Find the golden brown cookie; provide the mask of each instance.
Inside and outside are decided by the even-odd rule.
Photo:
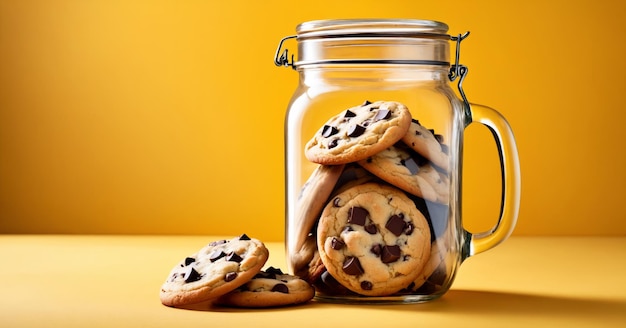
[[[306,237],[306,239],[300,250],[294,254],[292,254],[289,258],[291,266],[295,275],[300,277],[308,282],[312,283],[316,281],[325,269],[323,263],[320,258],[317,248],[316,236],[312,234]]]
[[[409,287],[408,289],[412,291],[418,290],[433,276],[437,271],[439,275],[444,275],[444,278],[447,277],[448,268],[450,264],[447,264],[448,255],[450,252],[450,239],[447,234],[441,236],[436,240],[432,242],[430,255],[428,261],[417,277]],[[442,284],[443,282],[438,281],[437,283]]]
[[[304,303],[312,299],[315,293],[314,288],[310,284],[299,277],[283,273],[280,269],[271,267],[259,273],[253,278],[238,288],[222,296],[216,300],[216,304],[238,307],[253,308],[261,308],[294,305]]]
[[[430,231],[425,218],[410,199],[400,190],[391,186],[375,183],[366,183],[349,189],[334,197],[324,209],[317,229],[317,241],[320,257],[329,274],[341,284],[352,291],[362,295],[373,296],[390,295],[409,286],[417,277],[428,260],[430,253]]]
[[[401,142],[400,142],[357,163],[375,175],[391,184],[396,186],[416,196],[432,201],[444,204],[448,204],[449,190],[449,180],[447,176],[435,168],[427,159],[413,151]]]
[[[305,146],[305,155],[311,162],[330,165],[344,164],[364,159],[392,145],[401,139],[407,132],[411,122],[411,115],[407,107],[401,103],[392,101],[379,101],[372,103],[366,101],[364,104],[350,108],[328,120]]]
[[[171,271],[161,288],[160,295],[161,302],[168,306],[182,306],[211,300],[221,296],[237,288],[251,279],[261,270],[268,258],[269,252],[265,245],[260,241],[244,234],[230,240],[223,240],[212,242],[196,253],[187,257],[176,265]]]
[[[351,164],[346,164],[344,169],[331,194],[331,197],[357,185],[363,184],[368,182],[372,182],[379,181],[380,179],[356,163],[349,163]]]
[[[443,143],[443,135],[435,134],[433,130],[428,129],[420,124],[418,120],[413,119],[408,131],[402,139],[403,142],[421,155],[428,159],[434,164],[448,172],[449,166],[448,146]]]
[[[410,195],[407,195],[412,199],[420,212],[424,214],[429,224],[431,235],[431,253],[429,260],[416,279],[404,292],[424,294],[432,294],[442,289],[442,285],[449,281],[455,266],[456,257],[454,256],[458,251],[453,243],[453,229],[449,227],[449,209],[447,205],[426,201],[421,198]]]
[[[296,236],[295,240],[289,241],[294,245],[289,248],[297,250],[301,249],[307,236],[311,231],[327,201],[327,200],[341,175],[345,165],[319,165],[313,172],[303,186],[296,202],[296,207],[295,216],[289,229],[293,229],[296,233],[290,234],[290,236]]]
[[[316,240],[316,229],[311,230],[318,221],[322,211],[326,204],[331,190],[331,195],[335,195],[346,189],[358,184],[364,183],[377,178],[366,170],[354,163],[343,165],[320,165],[313,173],[305,184],[298,200],[298,209],[294,223],[295,233],[290,234],[297,237],[293,242],[293,251],[289,251],[289,258],[290,267],[294,273],[309,282],[314,282],[319,276],[324,268],[318,254]]]

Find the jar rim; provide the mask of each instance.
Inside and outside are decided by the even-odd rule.
[[[407,36],[422,37],[442,37],[449,38],[448,31],[448,25],[442,22],[432,20],[412,19],[327,19],[323,20],[313,20],[299,24],[296,28],[298,38],[323,37],[336,37],[364,35],[371,37]]]

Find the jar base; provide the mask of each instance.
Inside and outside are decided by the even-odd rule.
[[[343,295],[337,296],[329,295],[317,292],[314,299],[319,302],[338,304],[410,304],[423,303],[435,300],[441,297],[443,294],[415,295],[404,295],[382,296],[357,296],[359,295],[351,296]]]

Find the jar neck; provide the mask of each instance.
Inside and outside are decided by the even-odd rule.
[[[348,65],[304,65],[297,68],[300,74],[301,83],[310,86],[320,84],[338,84],[342,85],[351,84],[374,84],[381,83],[385,84],[422,83],[431,82],[448,84],[450,81],[448,76],[449,72],[449,66],[437,65],[363,65],[352,64]]]
[[[363,64],[378,65],[432,65],[449,66],[449,45],[448,40],[436,39],[401,39],[392,38],[371,40],[355,39],[305,40],[300,42],[298,48],[298,59],[296,63],[296,67],[321,64],[338,65]]]

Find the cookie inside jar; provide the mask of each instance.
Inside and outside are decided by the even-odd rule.
[[[331,299],[335,298],[374,301],[397,297],[428,297],[445,292],[450,284],[455,261],[450,249],[453,245],[452,228],[449,223],[449,193],[450,187],[448,147],[443,137],[411,115],[407,107],[399,102],[379,101],[365,103],[345,110],[330,118],[309,141],[306,151],[323,153],[306,156],[309,160],[318,165],[303,187],[298,199],[295,224],[298,230],[289,255],[290,266],[295,274],[315,285],[318,298]],[[329,151],[335,151],[342,144],[342,149],[334,155]],[[393,127],[393,133],[385,133]]]

